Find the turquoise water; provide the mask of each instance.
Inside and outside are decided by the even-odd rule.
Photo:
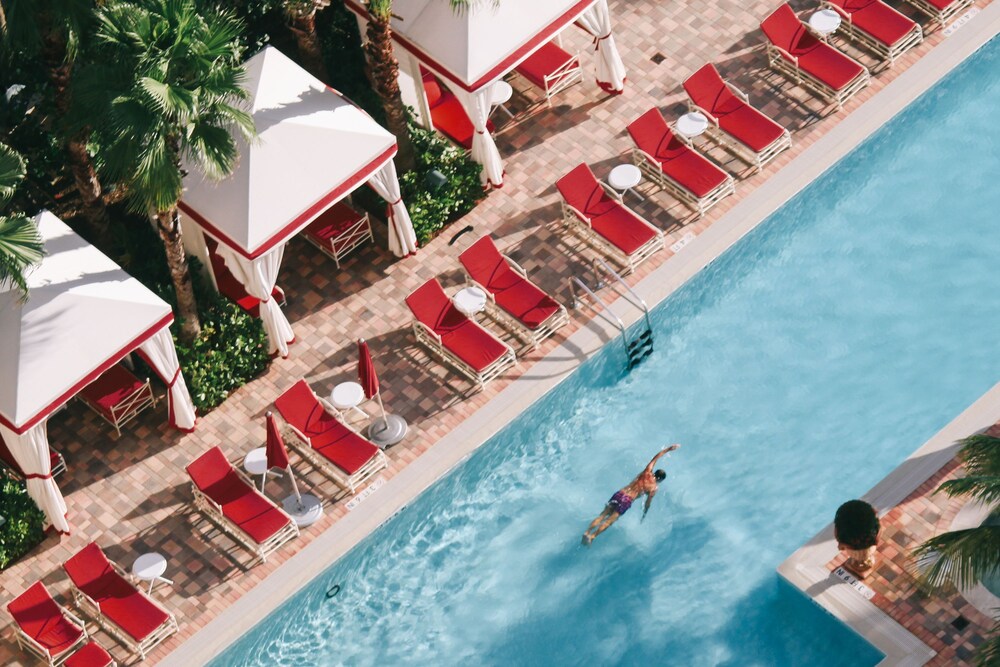
[[[223,654],[213,665],[588,664],[873,666],[881,654],[776,576],[775,566],[831,520],[840,502],[861,495],[1000,378],[997,332],[1000,328],[1000,192],[994,184],[1000,169],[995,113],[1000,106],[1000,40],[996,40],[654,311],[657,351],[642,366],[624,376],[622,348],[614,343]],[[644,523],[636,508],[586,549],[579,536],[613,492],[632,478],[661,444],[677,441],[684,447],[665,462],[668,475]],[[324,593],[336,583],[343,589],[329,601]]]

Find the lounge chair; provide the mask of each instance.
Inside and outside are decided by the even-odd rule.
[[[943,28],[946,23],[954,18],[956,15],[974,4],[974,0],[905,0],[911,5],[923,13],[930,17],[932,22]]]
[[[508,325],[510,329],[534,347],[569,321],[566,309],[528,279],[525,271],[514,261],[500,252],[490,236],[484,236],[474,243],[460,255],[459,259],[465,270],[469,281],[487,293],[487,311],[492,317]]]
[[[339,201],[320,215],[304,230],[305,238],[323,252],[334,260],[336,268],[340,269],[340,260],[356,248],[366,242],[373,241],[373,236],[368,214],[356,212],[347,202]]]
[[[703,215],[725,197],[735,193],[735,183],[732,177],[681,139],[675,135],[658,109],[653,108],[631,123],[627,129],[634,143],[633,158],[635,163],[647,177],[668,191],[699,214]]]
[[[767,40],[768,61],[771,67],[835,104],[839,111],[848,99],[870,83],[870,73],[864,66],[818,38],[799,19],[787,3],[780,6],[760,24]]]
[[[339,418],[337,410],[318,397],[304,380],[299,380],[275,401],[275,406],[294,436],[288,439],[288,443],[303,457],[329,476],[342,487],[355,494],[359,486],[388,465],[385,455],[377,446],[356,432]]]
[[[467,150],[471,150],[473,137],[475,130],[474,126],[461,102],[446,86],[442,85],[434,74],[422,68],[422,81],[427,101],[433,127],[455,143]],[[487,124],[487,130],[492,133],[496,127],[488,119]]]
[[[227,460],[219,447],[215,445],[186,467],[191,481],[196,505],[221,528],[264,563],[268,555],[290,540],[298,536],[298,529],[293,520],[270,500],[257,491],[252,483]]]
[[[178,630],[175,617],[132,584],[127,574],[107,558],[102,549],[95,543],[91,543],[65,562],[63,567],[71,582],[74,598],[78,607],[85,610],[108,632],[113,635],[132,651],[144,659],[149,651]]]
[[[579,56],[568,53],[558,44],[554,41],[549,41],[514,68],[514,71],[544,92],[547,102],[551,107],[551,100],[553,96],[577,82],[582,80],[582,69]]]
[[[446,294],[436,278],[432,278],[406,297],[406,302],[414,316],[413,328],[416,338],[434,354],[483,388],[485,384],[516,364],[515,354],[511,348],[473,320],[458,310]]]
[[[51,596],[43,583],[38,581],[9,603],[7,608],[14,621],[15,638],[20,648],[51,666],[62,665],[76,648],[89,639],[84,622],[55,601]]]
[[[582,163],[557,181],[557,187],[562,198],[562,213],[564,221],[588,243],[621,266],[628,272],[634,271],[636,267],[665,246],[662,232],[638,215],[624,204],[619,193],[597,180],[587,164]]]
[[[117,663],[103,647],[95,642],[91,641],[75,652],[64,662],[64,667],[117,667]]]
[[[741,91],[724,80],[712,63],[708,63],[684,81],[683,86],[690,99],[689,110],[701,112],[709,120],[708,137],[728,147],[761,170],[765,165],[782,151],[791,147],[791,138],[787,130],[749,104],[748,97]]]
[[[823,5],[839,14],[842,19],[839,31],[852,41],[856,41],[870,49],[886,60],[891,68],[897,58],[910,48],[920,43],[923,38],[922,30],[918,24],[880,0],[824,0]]]
[[[115,428],[117,435],[121,435],[121,427],[147,407],[155,406],[156,401],[149,379],[141,380],[121,364],[115,364],[94,381],[78,393],[78,397],[92,410]]]
[[[2,441],[0,444],[0,461],[17,479],[23,479],[23,472],[10,453]],[[50,473],[54,478],[65,472],[67,467],[63,455],[50,447],[49,454],[50,458]]]

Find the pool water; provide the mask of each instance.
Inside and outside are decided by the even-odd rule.
[[[993,182],[1000,170],[995,113],[1000,106],[1000,40],[995,40],[654,311],[656,352],[627,376],[620,344],[611,345],[219,657],[213,665],[636,664],[679,665],[873,665],[882,658],[877,651],[778,577],[776,565],[830,521],[839,503],[860,496],[1000,378],[996,331],[1000,330],[1000,191]],[[664,463],[668,474],[645,522],[637,506],[587,549],[579,538],[611,494],[634,476],[660,446],[673,441],[684,445]],[[329,601],[324,593],[336,583],[342,591]]]

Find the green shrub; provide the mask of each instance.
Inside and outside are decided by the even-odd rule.
[[[19,480],[13,479],[6,471],[0,471],[0,513],[4,520],[0,528],[0,569],[4,569],[26,554],[44,539],[44,516],[29,496],[23,483]]]
[[[402,195],[412,220],[418,242],[422,245],[448,224],[458,219],[472,209],[485,195],[479,176],[482,168],[468,156],[466,152],[452,144],[436,132],[421,127],[411,122],[410,129],[416,156],[416,168],[400,177]],[[446,178],[446,183],[436,190],[431,191],[426,182],[427,174],[434,170],[438,171]]]

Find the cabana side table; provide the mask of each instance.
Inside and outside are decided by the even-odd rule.
[[[474,318],[476,314],[481,312],[486,308],[487,294],[481,289],[474,286],[467,286],[456,293],[452,299],[455,306],[459,311],[468,316]]]
[[[809,18],[808,25],[812,32],[822,41],[827,41],[840,27],[842,20],[841,16],[836,11],[827,8],[816,11]]]
[[[624,197],[626,192],[630,192],[643,202],[645,198],[633,189],[642,181],[642,173],[639,168],[632,164],[622,164],[613,168],[608,175],[607,182],[610,187],[617,191]]]
[[[707,117],[703,114],[697,111],[691,111],[680,116],[675,123],[675,128],[680,135],[685,139],[690,140],[704,133],[708,128],[709,122]]]
[[[509,83],[503,80],[498,80],[493,85],[491,89],[491,95],[490,102],[492,107],[491,114],[498,108],[502,109],[506,113],[510,119],[514,120],[514,115],[505,105],[511,98],[513,94],[513,88]]]
[[[349,381],[340,383],[334,386],[330,395],[330,402],[336,409],[341,411],[354,410],[366,418],[370,417],[365,411],[358,407],[366,398],[362,387],[358,382]]]
[[[147,594],[151,594],[155,583],[159,581],[172,585],[172,581],[163,577],[167,566],[167,560],[163,555],[157,552],[144,553],[137,557],[132,566],[132,574],[138,579],[149,582]]]

